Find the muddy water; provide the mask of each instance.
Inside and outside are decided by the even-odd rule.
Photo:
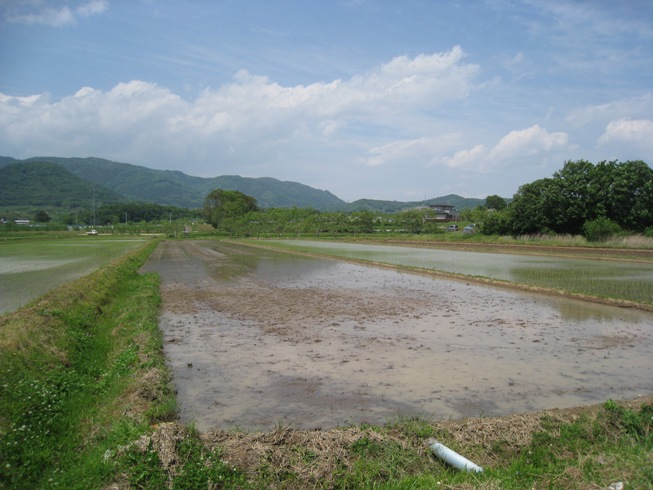
[[[349,423],[381,423],[401,415],[419,415],[437,419],[470,416],[491,416],[545,408],[566,407],[653,392],[653,314],[439,279],[325,259],[310,258],[215,242],[162,242],[143,270],[161,273],[164,302],[159,323],[165,336],[165,351],[174,375],[182,421],[194,421],[199,429],[240,427],[266,430],[278,423],[299,428],[326,428]]]

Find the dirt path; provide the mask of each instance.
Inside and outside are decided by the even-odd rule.
[[[170,241],[162,243],[144,269],[161,273],[164,302],[160,323],[165,336],[165,351],[174,373],[183,421],[194,420],[200,429],[241,427],[268,429],[279,423],[306,429],[364,422],[381,423],[399,415],[421,415],[434,419],[500,415],[549,408],[582,405],[613,398],[628,398],[653,391],[650,369],[653,352],[652,314],[427,277],[338,261],[264,251],[218,242]]]

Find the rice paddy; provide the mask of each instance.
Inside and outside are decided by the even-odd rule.
[[[631,260],[572,258],[567,257],[475,252],[425,248],[301,240],[258,241],[263,244],[285,249],[363,261],[441,272],[473,278],[483,278],[602,298],[653,305],[653,263],[645,261],[640,262]]]
[[[0,242],[0,314],[12,311],[43,295],[50,290],[62,284],[83,276],[121,256],[128,250],[143,243],[142,239],[109,238],[94,236],[80,236],[72,238],[33,240],[25,240],[13,242]]]

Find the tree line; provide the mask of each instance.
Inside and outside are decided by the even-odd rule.
[[[425,221],[425,210],[411,210],[395,213],[377,213],[367,210],[348,212],[335,211],[331,212],[323,212],[310,208],[279,208],[261,209],[254,198],[237,191],[214,189],[206,198],[203,211],[205,219],[218,231],[234,236],[278,236],[291,235],[295,236],[310,235],[318,236],[322,235],[359,234],[378,232],[437,233],[442,231],[439,224]]]
[[[478,223],[481,232],[488,235],[571,234],[582,234],[591,240],[600,240],[620,232],[644,233],[653,236],[653,170],[644,161],[602,161],[596,165],[584,160],[565,162],[564,166],[551,177],[537,180],[521,186],[509,202],[499,196],[488,196],[484,206],[471,210],[464,210],[459,214],[462,221]],[[389,214],[375,213],[371,211],[339,212],[319,212],[312,209],[259,209],[255,199],[240,192],[217,189],[207,195],[203,211],[204,217],[216,230],[233,235],[256,236],[263,234],[313,234],[318,236],[323,233],[342,234],[383,232],[432,233],[442,232],[440,225],[428,219],[428,211],[418,209]]]
[[[68,217],[68,223],[79,223],[94,226],[98,226],[115,225],[119,224],[174,220],[181,219],[191,219],[201,217],[201,212],[198,210],[161,205],[153,203],[134,202],[130,203],[103,204],[95,210],[86,210],[77,214],[70,214]]]
[[[653,237],[653,170],[644,161],[603,161],[597,164],[582,160],[568,161],[549,178],[539,179],[521,186],[509,201],[497,195],[488,196],[483,207],[462,210],[459,215],[460,221],[479,225],[475,229],[486,235],[581,234],[592,240],[601,240],[618,233],[642,233]],[[238,191],[215,189],[206,196],[203,209],[190,209],[142,202],[103,204],[96,209],[72,213],[61,221],[70,224],[101,226],[140,223],[170,222],[181,220],[197,221],[202,220],[212,225],[216,232],[233,236],[282,236],[362,234],[373,233],[406,233],[413,234],[444,233],[442,223],[434,220],[428,208],[406,210],[390,213],[366,210],[347,212],[339,211],[321,212],[311,208],[276,208],[262,209],[254,198]],[[46,223],[51,220],[47,212],[40,210],[33,217],[36,223]]]
[[[585,160],[566,161],[563,167],[550,178],[540,179],[522,186],[504,210],[486,218],[483,229],[487,234],[510,234],[514,236],[532,234],[582,234],[591,239],[600,239],[620,231],[653,234],[653,170],[644,161],[603,161],[595,165]]]

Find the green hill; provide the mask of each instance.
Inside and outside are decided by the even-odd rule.
[[[208,192],[217,188],[240,191],[255,198],[262,208],[284,207],[313,208],[320,211],[346,211],[369,210],[376,212],[392,212],[432,204],[451,204],[459,210],[484,205],[484,199],[470,199],[455,195],[444,196],[422,201],[405,202],[362,199],[348,204],[330,192],[316,189],[300,183],[281,181],[270,177],[250,178],[233,175],[205,178],[189,176],[179,171],[159,170],[97,158],[36,157],[22,160],[0,156],[0,206],[57,206],[69,208],[88,206],[92,199],[93,182],[98,203],[109,203],[135,201],[187,208],[201,208]]]
[[[69,209],[93,206],[94,201],[97,206],[103,203],[114,203],[126,200],[122,196],[102,186],[88,181],[74,175],[59,165],[46,162],[22,162],[18,163],[10,163],[0,166],[0,206],[59,207]]]
[[[294,182],[280,181],[276,179],[267,177],[259,178],[246,178],[238,176],[222,176],[211,179],[206,194],[212,189],[219,188],[226,190],[236,190],[255,197],[259,205],[264,208],[279,207],[292,207],[305,208],[309,207],[323,211],[329,211],[341,209],[347,204],[329,192],[312,188],[303,184]]]
[[[25,160],[25,162],[34,161],[48,162],[58,164],[77,176],[99,184],[131,200],[190,208],[202,207],[205,196],[213,189],[238,190],[256,198],[259,205],[264,208],[279,207],[311,207],[321,210],[333,210],[342,208],[345,203],[331,193],[293,182],[284,182],[271,178],[248,178],[237,176],[224,176],[213,178],[204,178],[189,176],[179,171],[159,170],[97,158],[76,158],[36,157]]]
[[[457,210],[468,209],[483,205],[486,199],[466,198],[453,194],[449,195],[421,201],[414,201],[408,202],[377,200],[363,199],[355,201],[347,205],[346,210],[351,211],[368,210],[373,211],[391,213],[402,211],[402,210],[435,204],[445,204],[454,206]]]

